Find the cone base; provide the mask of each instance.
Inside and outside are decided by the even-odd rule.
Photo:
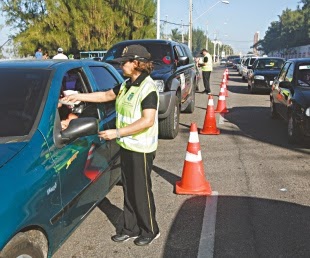
[[[203,186],[199,189],[188,189],[182,188],[181,183],[181,181],[177,181],[176,184],[176,194],[193,195],[212,195],[212,192],[211,187],[208,181],[205,182]]]
[[[215,110],[215,113],[228,113],[230,111],[227,109],[225,109],[221,111]]]
[[[207,130],[201,129],[199,133],[205,135],[218,135],[220,134],[220,130],[219,129],[213,130],[215,129],[210,130],[206,129]]]

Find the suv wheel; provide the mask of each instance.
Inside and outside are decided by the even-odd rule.
[[[184,113],[193,113],[195,108],[195,88],[193,85],[190,96],[191,100],[191,101],[188,105],[184,111]]]
[[[159,137],[163,139],[173,139],[177,136],[179,129],[179,123],[180,109],[180,105],[178,96],[175,96],[175,100],[174,107],[171,111],[167,118],[164,119],[159,121]]]
[[[292,144],[298,143],[300,141],[301,137],[301,133],[296,123],[294,116],[291,114],[290,113],[288,120],[288,131],[287,129],[288,135],[288,142]]]

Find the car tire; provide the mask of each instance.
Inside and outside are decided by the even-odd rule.
[[[193,99],[191,101],[183,112],[186,113],[193,113],[195,108],[195,87],[193,87],[191,91],[191,95],[189,96]]]
[[[294,114],[289,114],[288,119],[288,126],[287,130],[288,136],[288,142],[291,144],[295,144],[299,142],[300,142],[301,138],[301,132],[296,123],[296,121],[293,115]]]
[[[166,139],[173,139],[178,135],[179,129],[180,106],[179,99],[177,95],[175,97],[173,108],[167,118],[164,119],[159,121],[159,138]]]
[[[279,116],[276,110],[275,105],[273,99],[271,99],[270,102],[270,115],[272,119],[276,119],[280,117]]]
[[[30,235],[26,233],[18,233],[5,247],[0,254],[0,258],[14,258],[18,257],[37,258],[46,258],[47,256],[47,250],[43,251],[43,250],[40,239],[32,239]],[[46,243],[43,243],[47,245],[47,240]]]
[[[255,94],[256,92],[252,86],[250,86],[250,92],[251,94]]]

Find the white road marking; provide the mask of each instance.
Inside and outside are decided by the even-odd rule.
[[[215,229],[216,219],[217,208],[218,196],[218,192],[214,191],[213,191],[211,196],[208,196],[206,202],[206,206],[205,208],[203,221],[201,234],[200,239],[198,254],[197,258],[213,258],[214,252]]]

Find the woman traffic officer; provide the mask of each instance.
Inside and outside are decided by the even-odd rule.
[[[66,101],[107,102],[116,99],[116,129],[107,130],[99,132],[99,137],[109,140],[115,139],[120,146],[120,151],[122,175],[122,180],[124,196],[124,206],[123,215],[117,227],[116,234],[111,239],[116,242],[123,242],[134,238],[134,243],[139,246],[143,246],[149,244],[160,235],[155,216],[155,205],[153,193],[152,194],[151,172],[158,142],[158,107],[159,101],[158,92],[154,82],[150,76],[153,67],[150,61],[150,53],[142,45],[130,45],[125,47],[120,58],[112,60],[119,63],[125,76],[130,78],[122,84],[106,92],[99,92],[71,95],[62,99]]]

